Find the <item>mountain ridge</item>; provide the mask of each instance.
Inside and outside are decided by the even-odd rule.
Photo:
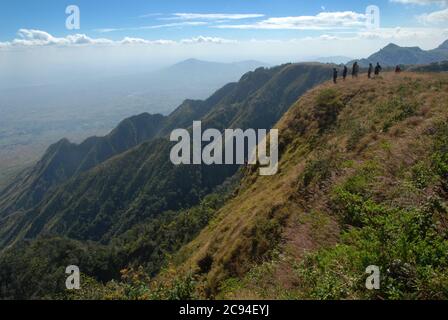
[[[441,74],[412,74],[398,77],[392,73],[385,73],[382,77],[374,80],[363,79],[336,85],[327,82],[307,92],[282,118],[275,126],[280,132],[280,172],[274,177],[259,177],[254,168],[247,168],[235,197],[231,199],[217,212],[214,220],[190,243],[181,249],[173,259],[174,270],[168,269],[159,275],[158,283],[171,283],[172,274],[192,275],[200,285],[194,293],[203,298],[231,299],[370,299],[398,297],[412,299],[427,299],[447,297],[441,293],[448,284],[445,273],[448,268],[445,249],[426,252],[427,248],[448,248],[445,220],[448,214],[446,192],[447,188],[446,171],[443,167],[446,162],[448,76]],[[367,265],[376,264],[389,271],[404,266],[410,270],[405,277],[398,271],[384,275],[382,289],[372,294],[364,289],[363,275]],[[431,277],[427,279],[423,271],[430,269]],[[422,284],[418,288],[408,282]]]
[[[15,181],[0,192],[0,215],[6,215],[20,207],[28,209],[39,202],[45,192],[61,182],[65,181],[74,175],[85,171],[116,155],[121,153],[145,141],[160,136],[166,135],[172,130],[178,127],[190,126],[193,121],[208,112],[207,106],[216,103],[219,98],[226,93],[226,89],[234,86],[230,83],[217,91],[207,99],[203,101],[195,100],[186,100],[168,116],[156,115],[150,115],[146,113],[128,118],[120,122],[118,126],[104,137],[92,137],[88,138],[78,145],[72,144],[64,139],[49,147],[42,159],[37,165],[37,173],[34,181],[30,181],[29,168],[18,177],[22,176],[22,181]],[[229,64],[208,62],[194,59],[189,59],[171,67],[177,74],[179,66],[187,66],[188,70],[201,70],[196,64],[207,65],[206,71],[212,65],[217,66],[218,70],[229,69]],[[27,184],[29,189],[40,189],[32,191],[30,196],[22,193],[16,194],[22,188],[26,188]],[[238,62],[234,65],[240,65],[241,71],[247,68],[247,62]],[[62,151],[60,161],[55,153],[54,149]],[[7,206],[13,202],[18,202],[19,206]],[[53,166],[49,167],[46,160],[52,160]],[[199,71],[194,73],[198,78],[202,77]],[[68,160],[64,160],[64,155],[71,154]],[[116,139],[125,139],[116,145]],[[253,61],[254,67],[259,62]],[[63,161],[72,163],[65,165]],[[196,109],[195,113],[191,108]],[[147,127],[148,132],[143,128]]]
[[[348,63],[351,64],[356,60],[363,67],[368,67],[370,63],[375,64],[378,62],[384,66],[389,66],[393,67],[397,65],[423,65],[448,60],[448,51],[446,50],[448,45],[448,39],[438,47],[430,50],[423,50],[419,47],[402,47],[395,44],[391,43],[365,59],[354,60]]]
[[[160,115],[151,115],[145,113],[140,115],[131,117],[122,121],[118,126],[107,135],[103,137],[91,137],[78,144],[71,143],[68,139],[64,138],[49,147],[40,161],[36,164],[31,173],[8,186],[0,193],[0,204],[10,202],[17,202],[17,205],[27,208],[36,204],[41,200],[45,192],[76,174],[87,170],[102,162],[155,136],[158,132],[159,127],[163,126],[164,116]],[[24,188],[31,191],[31,195],[26,195],[22,193],[14,194],[19,188]],[[4,209],[6,214],[15,208],[13,207]],[[29,172],[28,168],[25,172]]]
[[[74,238],[107,242],[117,234],[121,233],[141,219],[151,217],[167,210],[177,210],[196,203],[213,188],[235,173],[238,167],[226,166],[188,166],[174,167],[169,160],[169,152],[171,144],[166,136],[170,128],[178,127],[179,123],[166,121],[167,127],[161,136],[157,136],[100,164],[93,168],[69,179],[53,192],[49,192],[38,205],[25,211],[20,211],[14,216],[4,221],[0,233],[4,245],[25,238],[33,238],[41,234],[52,233],[68,235]],[[225,128],[260,128],[269,129],[297,98],[312,86],[326,80],[331,72],[331,66],[318,64],[291,64],[268,69],[260,68],[244,75],[237,84],[230,84],[219,90],[207,100],[201,102],[188,100],[172,114],[182,114],[179,118],[188,129],[200,111],[204,128],[215,128],[221,130]]]
[[[277,176],[259,177],[257,167],[241,167],[227,192],[215,191],[202,198],[200,203],[185,201],[193,186],[197,192],[208,191],[190,181],[225,175],[218,171],[202,171],[192,167],[167,172],[163,153],[170,145],[149,140],[73,179],[38,210],[26,213],[35,220],[12,219],[5,224],[20,226],[16,234],[1,225],[1,239],[8,239],[11,246],[0,253],[0,282],[9,284],[0,288],[1,297],[37,298],[59,296],[69,299],[389,299],[444,299],[448,281],[447,199],[448,79],[446,74],[393,73],[385,71],[381,76],[370,80],[364,77],[335,84],[326,82],[301,94],[297,88],[295,101],[272,127],[280,129],[279,152],[280,165]],[[291,92],[303,79],[291,75],[317,73],[323,78],[331,74],[332,67],[287,65],[280,68],[251,95],[237,99],[240,88],[230,85],[214,100],[224,102],[210,108],[210,126],[239,124],[246,122],[240,116],[247,110],[262,111],[270,101],[289,101],[295,97]],[[69,264],[83,265],[82,290],[64,294],[64,267]],[[365,270],[367,265],[378,265],[383,271],[380,290],[365,291]],[[132,210],[138,211],[140,220],[155,200],[160,207],[167,200],[173,204],[173,210],[132,223]],[[65,238],[84,234],[84,238],[95,240],[89,234],[116,232],[108,223],[115,222],[126,231],[113,237],[90,241]],[[163,197],[156,191],[166,184],[172,198]],[[153,197],[147,202],[133,196],[120,197],[128,193]],[[126,204],[120,213],[113,212],[113,205]],[[171,175],[183,176],[182,180],[158,179]],[[177,212],[175,204],[182,201],[187,205]],[[225,101],[240,101],[225,108]],[[228,119],[221,125],[216,118]],[[270,71],[259,70],[261,77]],[[93,224],[98,228],[89,230]]]

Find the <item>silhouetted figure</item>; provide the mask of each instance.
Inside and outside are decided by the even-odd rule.
[[[353,78],[357,78],[359,73],[359,67],[358,62],[354,62],[352,69],[352,76]]]
[[[348,72],[348,70],[347,66],[344,66],[343,73],[343,79],[345,82]]]
[[[398,73],[396,74],[401,73],[401,71],[402,71],[400,66],[398,64],[395,69],[395,73]]]
[[[378,62],[375,68],[375,76],[378,76],[380,73],[382,69],[382,68],[379,63],[380,62]]]
[[[370,79],[373,71],[373,67],[372,63],[369,64],[368,75],[369,80]]]
[[[336,85],[338,76],[338,71],[335,67],[333,70],[333,81]]]

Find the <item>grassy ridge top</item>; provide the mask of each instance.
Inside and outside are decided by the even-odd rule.
[[[332,84],[326,83],[309,91],[292,107],[276,126],[280,131],[280,173],[271,177],[258,177],[256,168],[248,169],[237,196],[219,211],[216,219],[192,242],[179,253],[176,261],[182,271],[196,273],[202,285],[200,291],[203,296],[231,298],[428,298],[446,297],[448,285],[446,273],[448,262],[446,195],[447,172],[448,75],[405,73],[399,75],[387,73],[373,80],[365,78]],[[364,285],[364,270],[370,264],[379,265],[384,272],[384,287],[378,292],[366,292]]]

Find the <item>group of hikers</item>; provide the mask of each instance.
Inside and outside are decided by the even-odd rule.
[[[373,72],[375,76],[379,76],[379,75],[382,70],[382,68],[379,62],[378,62],[376,66],[374,67],[372,63],[369,64],[369,69],[368,67],[367,75],[369,79],[372,78],[372,74]],[[352,78],[358,78],[360,67],[358,63],[359,62],[354,62],[352,67],[352,71],[351,72]],[[339,72],[337,68],[333,68],[333,82],[337,84],[338,74]],[[347,77],[349,71],[347,66],[344,66],[344,68],[342,74],[343,80],[345,81]],[[395,70],[396,73],[402,72],[400,66],[397,66]]]

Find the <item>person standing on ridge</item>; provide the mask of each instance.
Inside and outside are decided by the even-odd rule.
[[[335,67],[333,70],[333,81],[336,85],[338,76],[338,71]]]
[[[395,72],[396,74],[401,73],[401,68],[398,64],[395,69]]]
[[[380,73],[382,69],[382,68],[379,63],[380,62],[378,62],[375,68],[375,76],[378,76]]]
[[[354,62],[352,68],[352,78],[354,78],[358,76],[357,71],[358,73],[359,68],[358,70],[358,63],[356,62]]]
[[[373,71],[373,67],[372,63],[369,64],[368,75],[369,80],[370,79]]]
[[[358,62],[355,62],[353,65],[352,75],[354,78],[358,78],[359,72],[359,66]]]
[[[343,79],[345,82],[348,73],[348,69],[346,65],[344,65],[343,74]]]

